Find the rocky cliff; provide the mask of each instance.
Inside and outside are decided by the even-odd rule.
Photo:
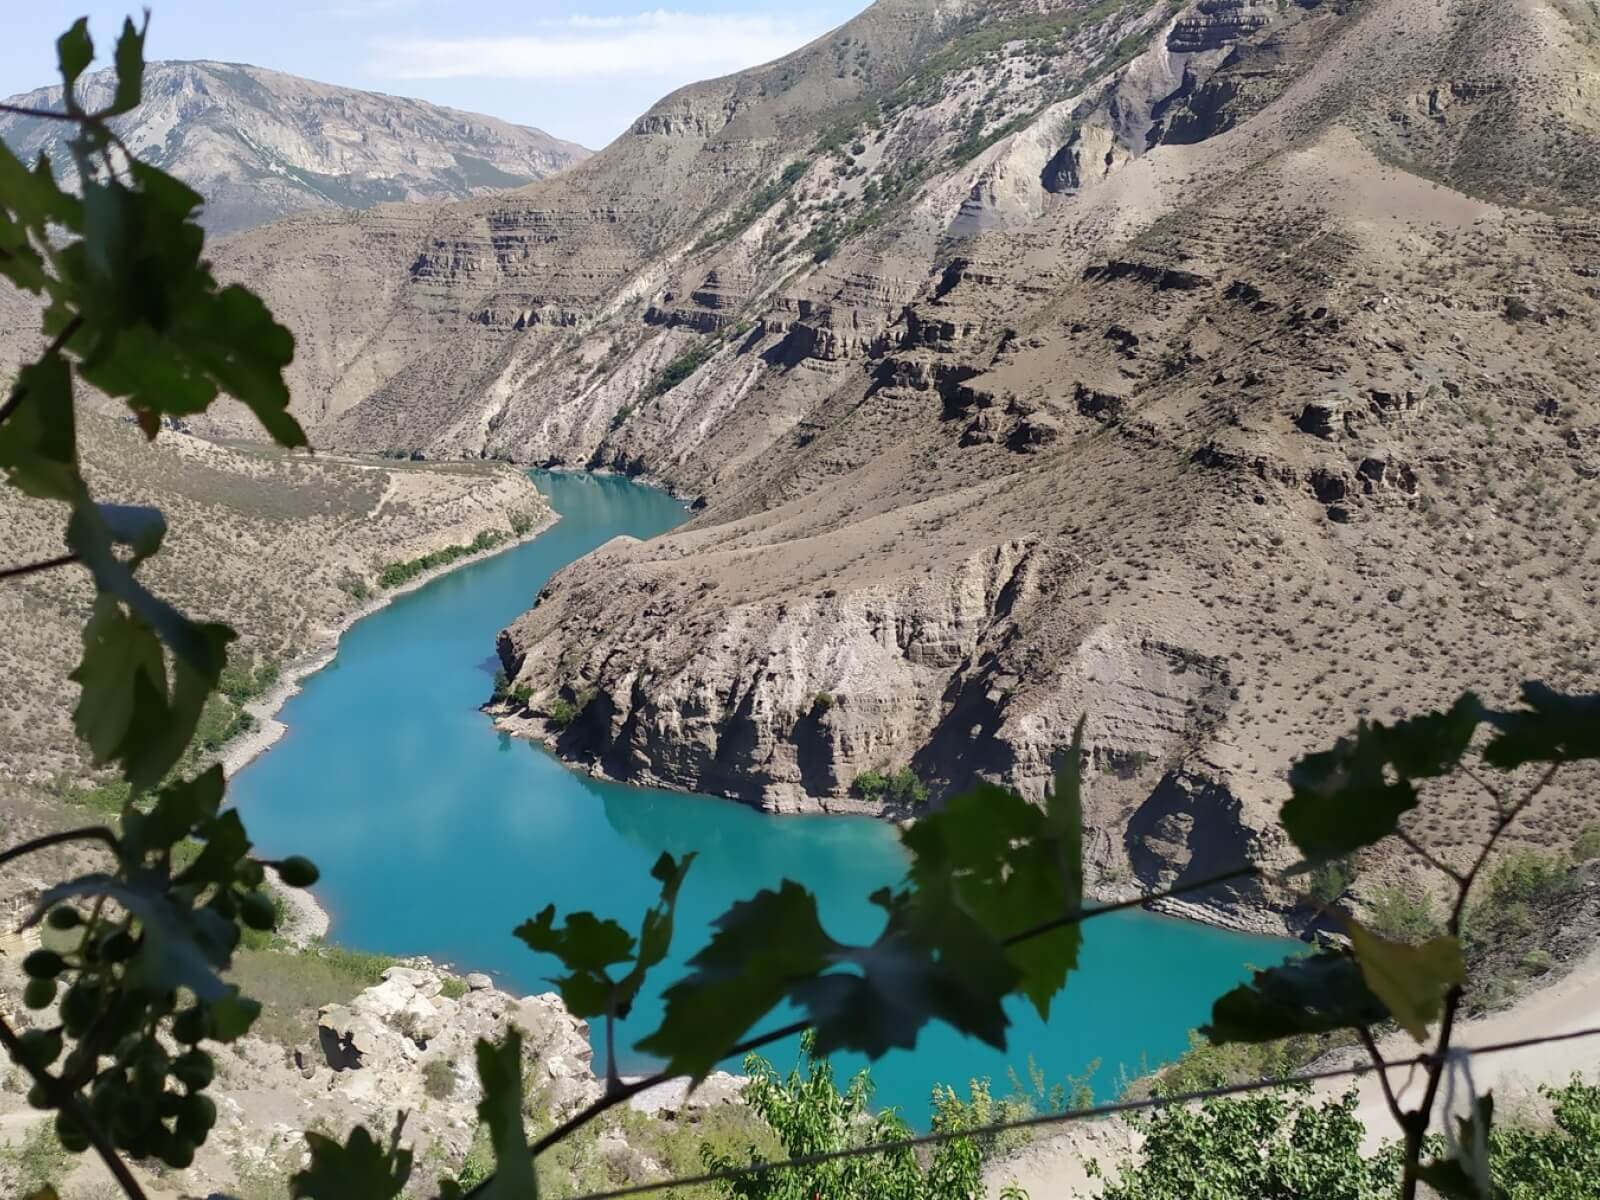
[[[454,199],[509,189],[553,174],[587,157],[588,150],[535,129],[418,101],[328,85],[249,65],[214,62],[155,62],[147,66],[141,108],[114,124],[132,152],[187,181],[207,198],[203,222],[213,233],[233,232],[304,209],[365,208],[384,201]],[[43,151],[71,175],[63,128],[58,122],[0,114],[0,139],[27,161]],[[79,100],[90,109],[110,103],[115,74],[103,70],[84,77],[79,86]],[[34,109],[58,110],[63,99],[58,85],[13,96],[6,103]]]
[[[607,467],[668,482],[705,502],[692,525],[648,545],[617,543],[562,574],[501,640],[502,659],[533,700],[503,719],[614,775],[725,793],[770,808],[858,808],[861,772],[910,766],[939,795],[989,777],[1038,794],[1076,717],[1088,714],[1098,887],[1113,893],[1280,852],[1272,837],[1285,764],[1355,720],[1428,706],[1468,686],[1500,698],[1525,676],[1590,687],[1598,673],[1587,638],[1600,583],[1588,495],[1600,470],[1600,419],[1583,350],[1600,319],[1594,261],[1600,230],[1585,207],[1600,169],[1594,13],[1544,0],[1204,0],[1174,5],[895,0],[775,64],[668,96],[607,151],[560,177],[486,202],[296,222],[236,240],[223,266],[260,280],[309,345],[297,400],[325,443]],[[1445,851],[1474,832],[1448,813],[1418,831]],[[1243,912],[1267,897],[1212,897]]]

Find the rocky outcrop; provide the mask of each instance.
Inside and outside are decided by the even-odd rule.
[[[353,1105],[380,1104],[410,1112],[423,1106],[430,1073],[448,1073],[449,1085],[431,1084],[436,1092],[447,1087],[463,1111],[473,1108],[477,1095],[474,1048],[480,1037],[498,1041],[513,1027],[523,1035],[526,1079],[552,1113],[564,1114],[590,1104],[605,1091],[594,1074],[588,1024],[570,1015],[556,994],[519,999],[491,987],[486,976],[474,977],[466,994],[454,997],[444,994],[446,976],[424,961],[388,968],[380,984],[361,993],[347,1004],[326,1006],[319,1014],[318,1039],[327,1075],[326,1090]]]

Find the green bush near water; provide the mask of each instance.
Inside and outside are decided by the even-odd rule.
[[[429,572],[500,545],[508,539],[508,534],[499,530],[486,530],[479,533],[471,543],[451,545],[409,561],[392,563],[382,568],[377,580],[379,588],[392,589],[401,586]]]
[[[894,771],[868,770],[858,775],[852,785],[852,791],[860,798],[871,801],[880,801],[906,808],[916,808],[926,804],[929,798],[928,788],[910,767],[904,767]]]

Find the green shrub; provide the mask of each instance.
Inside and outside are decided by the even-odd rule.
[[[894,1148],[874,1155],[803,1166],[787,1172],[773,1172],[719,1185],[719,1194],[734,1200],[877,1200],[886,1196],[909,1200],[955,1200],[982,1194],[982,1173],[985,1162],[1023,1143],[1024,1135],[1014,1132],[993,1135],[974,1132],[971,1136],[954,1136],[920,1157],[911,1147]],[[813,1034],[803,1039],[801,1064],[783,1078],[767,1060],[751,1054],[743,1064],[750,1081],[742,1092],[745,1103],[774,1133],[789,1157],[909,1138],[913,1131],[893,1109],[872,1113],[873,1083],[864,1068],[842,1090],[837,1086],[830,1061],[813,1055]],[[946,1086],[933,1089],[933,1133],[955,1135],[1023,1117],[1030,1111],[1024,1100],[993,1098],[987,1080],[972,1081],[965,1099]],[[701,1154],[709,1170],[732,1169],[753,1161],[758,1148],[752,1144],[737,1155],[707,1145]]]
[[[450,977],[443,980],[441,994],[447,998],[457,1000],[467,995],[470,990],[469,986],[465,980],[458,977]]]
[[[470,543],[451,545],[409,561],[388,564],[379,571],[378,587],[390,589],[401,586],[427,573],[497,546],[507,540],[508,534],[499,530],[483,530]]]
[[[26,1196],[61,1180],[75,1164],[57,1136],[53,1123],[42,1119],[19,1143],[0,1148],[0,1165],[20,1188],[19,1195]]]
[[[1533,976],[1542,976],[1554,968],[1556,964],[1554,957],[1548,950],[1541,948],[1535,948],[1523,956],[1520,965],[1525,972]]]
[[[810,712],[814,717],[820,717],[830,711],[835,705],[835,698],[829,693],[824,691],[818,693],[814,696]]]
[[[547,718],[550,724],[559,729],[567,728],[580,717],[594,697],[594,689],[586,688],[576,692],[571,700],[559,696],[551,705]]]
[[[1435,909],[1432,897],[1427,894],[1414,894],[1395,887],[1383,887],[1378,890],[1368,904],[1368,924],[1375,931],[1392,940],[1413,943],[1425,941],[1442,933],[1445,927]]]
[[[868,770],[858,774],[852,785],[852,790],[858,797],[868,800],[876,800],[881,798],[888,792],[889,778],[884,772],[877,770]]]
[[[1585,862],[1600,859],[1600,824],[1588,824],[1579,834],[1573,846],[1573,856],[1576,861]]]
[[[656,377],[651,388],[651,396],[660,396],[670,391],[695,373],[714,354],[715,344],[707,342],[694,345],[671,361]]]
[[[1323,905],[1331,905],[1347,891],[1354,878],[1354,873],[1349,863],[1342,859],[1322,864],[1312,871],[1308,878],[1307,891],[1312,898]]]
[[[852,791],[859,797],[866,800],[887,802],[903,808],[916,808],[926,804],[929,798],[929,792],[926,786],[909,766],[894,771],[868,770],[858,775],[852,785]]]
[[[1549,908],[1576,891],[1579,884],[1570,862],[1563,857],[1524,849],[1510,852],[1498,860],[1480,885],[1468,910],[1463,925],[1463,948],[1470,961],[1482,957],[1504,942],[1531,933],[1539,924],[1535,913]]]

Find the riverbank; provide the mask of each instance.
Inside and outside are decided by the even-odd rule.
[[[542,520],[521,535],[516,535],[494,546],[433,569],[384,592],[354,610],[330,629],[321,647],[282,669],[278,682],[264,694],[243,706],[255,722],[253,729],[228,744],[218,759],[229,780],[276,744],[289,728],[277,718],[284,705],[301,691],[304,681],[331,664],[337,656],[342,638],[358,622],[377,613],[398,599],[449,573],[502,554],[541,537],[561,519],[552,508]],[[273,886],[289,914],[285,935],[295,944],[303,945],[326,936],[331,926],[331,918],[310,890]]]

